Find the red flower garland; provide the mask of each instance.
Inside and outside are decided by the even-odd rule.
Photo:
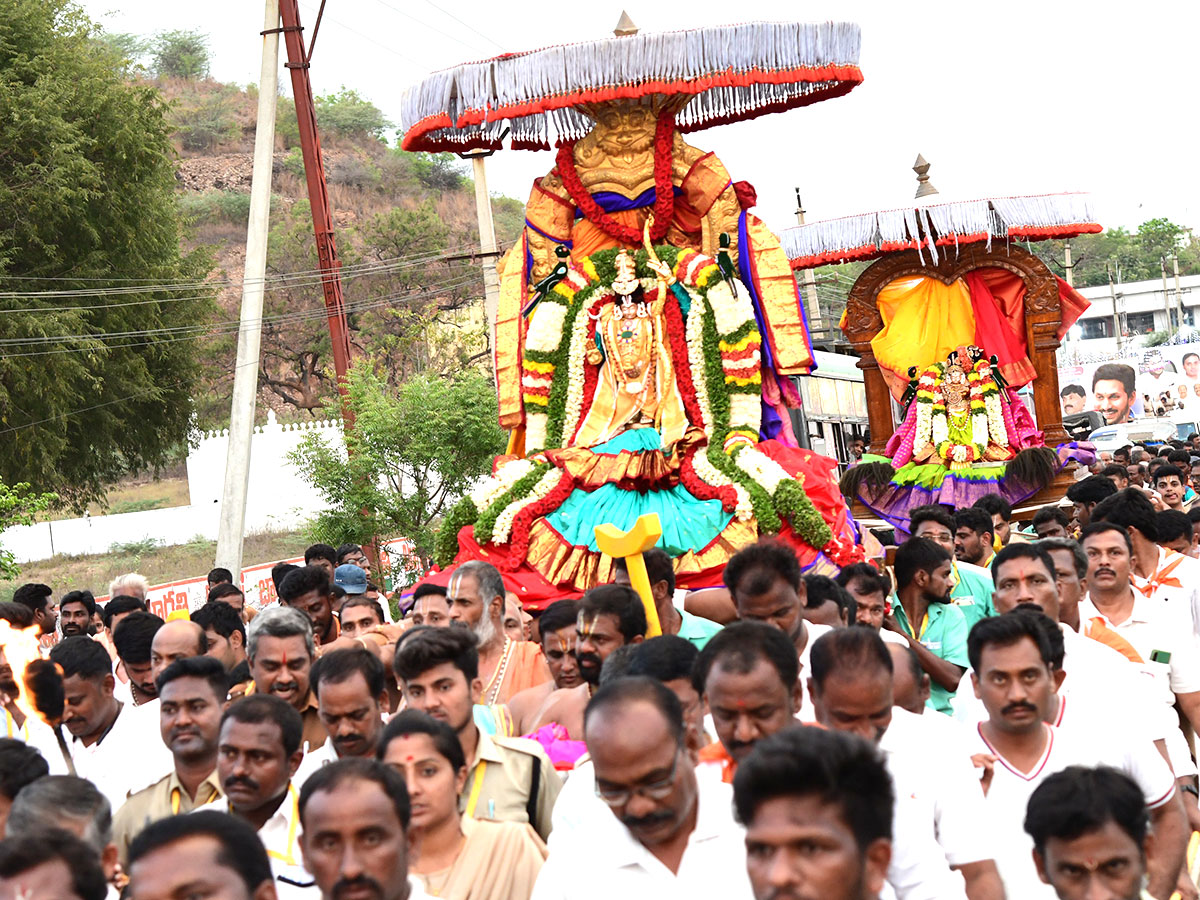
[[[692,423],[702,428],[706,425],[697,401],[686,340],[686,332],[682,317],[682,311],[672,293],[664,306],[665,330],[681,396],[685,406],[685,410]]]
[[[598,381],[599,365],[591,365],[585,358],[583,364],[584,378],[581,401],[582,409],[587,410],[593,402]],[[594,341],[596,332],[597,319],[593,318],[603,304],[598,300],[586,313],[589,320],[586,326],[587,337]],[[569,439],[573,442],[587,418],[586,414],[581,414],[573,432]],[[564,446],[569,438],[564,434]]]
[[[515,516],[510,534],[509,555],[504,568],[515,570],[526,560],[531,536],[531,526],[536,519],[546,515],[563,504],[575,488],[574,479],[565,471],[557,485],[543,498],[528,505]]]
[[[705,500],[716,499],[721,501],[723,509],[727,512],[732,512],[736,509],[737,501],[737,495],[735,489],[729,485],[717,487],[705,481],[695,472],[694,463],[694,457],[697,452],[704,452],[704,448],[693,447],[685,455],[682,461],[680,471],[682,484],[696,499]]]
[[[671,176],[673,138],[675,129],[673,113],[665,109],[660,113],[656,126],[654,145],[654,178],[656,195],[653,209],[654,221],[650,232],[651,242],[658,242],[664,237],[673,220],[675,198]],[[573,153],[575,142],[568,142],[560,146],[557,155],[557,168],[568,193],[587,219],[611,237],[626,245],[639,246],[642,241],[642,229],[623,225],[602,209],[583,184],[575,167]]]

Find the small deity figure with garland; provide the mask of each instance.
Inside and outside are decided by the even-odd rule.
[[[1014,458],[1023,440],[1017,433],[1011,406],[1022,402],[997,384],[990,361],[979,348],[972,346],[953,351],[944,362],[935,363],[920,374],[915,402],[906,417],[906,422],[889,443],[889,452],[894,449],[897,468],[910,463],[940,465],[956,470],[1002,464]]]

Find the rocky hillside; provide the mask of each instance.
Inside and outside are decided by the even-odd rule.
[[[419,370],[451,371],[465,364],[481,364],[486,351],[481,313],[482,279],[468,255],[478,244],[473,188],[465,165],[451,157],[403,153],[388,144],[390,125],[373,105],[349,91],[318,99],[318,118],[339,250],[346,273],[343,284],[355,350],[399,380]],[[208,80],[169,79],[154,82],[171,105],[177,151],[179,203],[189,223],[186,246],[207,248],[214,261],[212,277],[226,324],[236,322],[239,310],[257,102],[257,92]],[[310,277],[275,283],[266,300],[259,412],[271,408],[285,418],[315,414],[332,392],[332,366],[319,281]],[[294,109],[289,98],[280,98],[277,117],[268,277],[315,270],[317,264]],[[237,327],[225,324],[211,341],[211,388],[201,405],[200,426],[213,427],[227,421]],[[522,215],[520,202],[498,197],[493,205],[499,239],[510,242],[519,231]]]

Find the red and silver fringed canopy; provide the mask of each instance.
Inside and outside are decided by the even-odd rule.
[[[782,233],[781,242],[795,270],[828,264],[877,258],[889,253],[912,249],[928,253],[931,264],[938,264],[939,249],[977,242],[1014,241],[1064,239],[1087,233],[1099,233],[1103,228],[1094,221],[1087,194],[1074,193],[995,198],[902,208],[815,222],[790,228]]]
[[[574,107],[583,104],[656,95],[696,95],[677,116],[678,129],[687,132],[807,105],[847,93],[863,80],[858,64],[861,31],[855,24],[750,23],[670,32],[639,34],[557,46],[465,64],[432,74],[405,93],[402,108],[405,151],[458,152],[498,149],[505,129],[511,129],[514,149],[543,149],[585,136],[592,122]]]

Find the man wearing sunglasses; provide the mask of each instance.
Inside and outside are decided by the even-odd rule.
[[[681,705],[676,695],[657,680],[636,676],[620,678],[600,688],[587,706],[584,723],[585,737],[594,770],[595,795],[612,815],[589,817],[585,826],[554,834],[552,850],[533,891],[533,900],[660,900],[667,897],[719,897],[723,900],[750,900],[752,893],[746,870],[744,831],[732,818],[730,786],[714,778],[697,778],[695,751],[688,747]]]

